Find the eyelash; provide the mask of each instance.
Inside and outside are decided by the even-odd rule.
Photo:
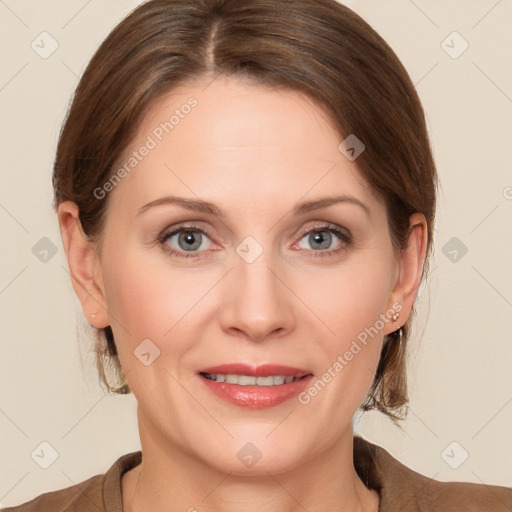
[[[327,231],[335,234],[341,241],[344,246],[339,249],[325,251],[321,250],[314,250],[300,249],[313,253],[313,257],[324,257],[333,256],[345,249],[345,247],[351,244],[352,238],[350,234],[334,226],[325,224],[315,226],[304,232],[300,236],[299,241],[311,233]],[[173,256],[184,258],[199,258],[204,257],[200,254],[207,251],[196,252],[178,251],[172,248],[166,243],[168,239],[175,235],[184,231],[198,232],[210,239],[208,234],[202,229],[192,224],[185,226],[180,226],[169,232],[165,232],[158,237],[158,242],[163,248],[167,252]]]

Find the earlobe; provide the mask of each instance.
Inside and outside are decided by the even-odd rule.
[[[94,244],[88,240],[82,229],[79,217],[79,210],[77,204],[71,201],[65,201],[59,204],[57,213],[61,235],[74,290],[82,306],[83,313],[88,322],[96,328],[100,328],[109,325],[109,321],[104,298],[103,284],[99,276],[97,252]]]
[[[405,324],[411,313],[421,280],[425,261],[428,236],[427,223],[424,215],[420,213],[416,213],[410,216],[408,245],[402,252],[400,256],[399,271],[398,278],[392,294],[392,301],[400,303],[402,307],[400,314],[400,325]]]

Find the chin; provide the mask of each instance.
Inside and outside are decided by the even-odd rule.
[[[274,474],[285,473],[292,470],[301,464],[308,458],[306,453],[307,447],[304,441],[304,436],[297,432],[294,436],[284,430],[278,433],[274,432],[269,434],[275,426],[266,426],[261,432],[255,433],[253,428],[247,430],[247,436],[239,432],[233,439],[226,439],[222,442],[212,442],[211,450],[206,454],[204,444],[199,454],[206,463],[219,471],[239,476],[264,476],[270,473]]]

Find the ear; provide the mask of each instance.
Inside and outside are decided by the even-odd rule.
[[[409,220],[409,234],[407,247],[399,253],[399,261],[398,276],[390,297],[390,306],[397,303],[401,304],[401,309],[396,308],[400,313],[399,319],[395,322],[389,325],[389,332],[394,331],[405,324],[411,313],[421,280],[425,260],[428,236],[427,223],[424,215],[420,213],[414,213]]]
[[[87,238],[83,231],[80,223],[78,206],[73,201],[65,201],[59,204],[57,213],[62,240],[67,259],[74,290],[82,306],[84,316],[93,327],[100,328],[108,326],[109,322],[106,306],[104,289],[100,270],[101,268],[95,245]]]

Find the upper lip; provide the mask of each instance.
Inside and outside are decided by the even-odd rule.
[[[311,373],[308,371],[303,369],[287,366],[271,364],[266,364],[258,366],[239,363],[233,363],[229,364],[224,364],[201,369],[198,373],[221,374],[234,374],[258,377],[264,377],[280,375],[300,378]]]

